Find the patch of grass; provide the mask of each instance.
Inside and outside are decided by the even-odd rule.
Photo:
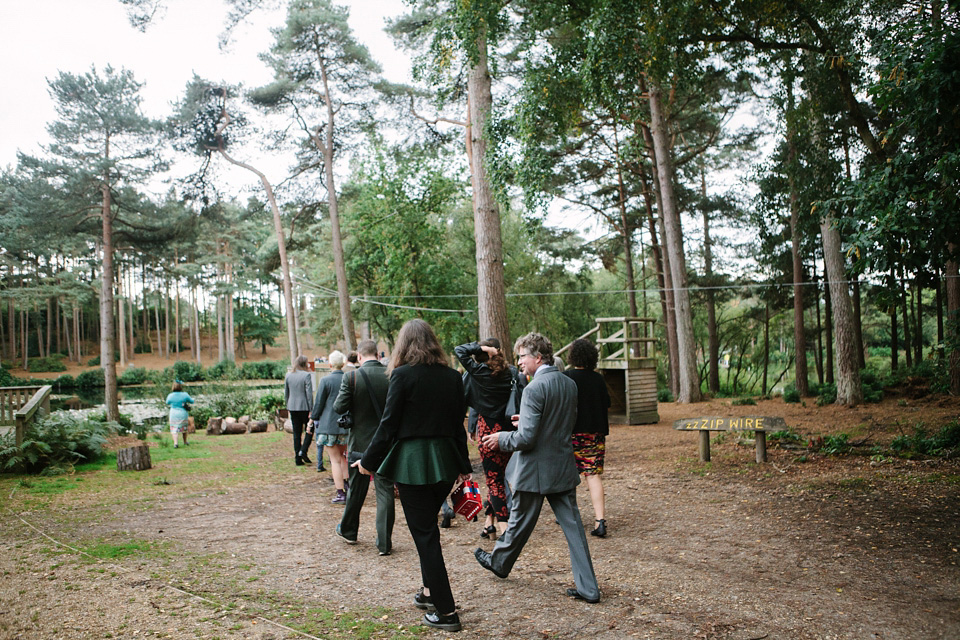
[[[748,405],[755,406],[757,403],[755,398],[750,396],[742,396],[744,397],[739,397],[732,400],[732,406],[743,406]]]
[[[955,420],[943,426],[935,433],[929,433],[922,423],[917,425],[912,435],[899,435],[891,443],[891,449],[904,457],[914,454],[937,457],[951,457],[960,452],[960,420]]]
[[[80,547],[81,550],[90,555],[100,559],[109,560],[114,560],[133,555],[147,555],[151,556],[162,555],[162,550],[166,543],[161,543],[143,540],[136,540],[117,544],[102,542],[95,543],[85,547]]]
[[[845,478],[840,479],[838,483],[839,487],[846,489],[863,489],[867,488],[871,485],[868,480],[862,477],[856,476]]]

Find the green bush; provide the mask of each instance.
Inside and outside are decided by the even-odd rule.
[[[672,393],[669,388],[658,388],[657,395],[658,402],[673,402],[674,400]]]
[[[824,406],[835,403],[837,399],[837,389],[835,383],[826,383],[819,388],[819,389],[816,401],[817,406]]]
[[[258,403],[253,399],[250,390],[245,387],[241,387],[221,385],[204,385],[204,398],[199,404],[213,411],[212,415],[221,416],[237,416],[252,414],[259,407]]]
[[[98,355],[86,361],[88,366],[98,366],[101,364],[100,355]],[[114,361],[117,362],[119,361],[119,353],[116,349],[114,352]]]
[[[228,360],[224,360],[206,369],[204,376],[206,380],[237,380],[240,376],[240,370],[233,361]]]
[[[771,432],[767,434],[768,441],[784,443],[802,444],[803,440],[802,436],[791,428],[786,428],[788,429]]]
[[[204,374],[202,364],[186,361],[177,361],[172,367],[175,378],[184,382],[194,382],[204,380]]]
[[[254,380],[258,379],[281,380],[285,378],[287,371],[288,363],[285,361],[261,361],[257,362],[247,362],[242,365],[239,376],[243,379],[250,379]]]
[[[30,358],[28,362],[28,370],[31,372],[59,372],[67,370],[67,366],[63,363],[61,355],[57,354],[49,357],[41,358]]]
[[[76,387],[81,389],[99,387],[105,387],[104,374],[103,369],[96,369],[79,373],[75,380]]]
[[[135,345],[134,350],[134,354],[148,353],[152,353],[152,344],[148,341],[140,341]]]
[[[148,375],[147,369],[143,367],[135,367],[125,370],[118,378],[118,385],[139,385],[143,384],[147,381]]]
[[[260,408],[270,414],[274,413],[277,410],[285,407],[285,400],[283,394],[275,394],[271,393],[260,397],[259,402]]]
[[[55,389],[58,390],[73,389],[76,385],[74,377],[68,374],[65,374],[60,376],[52,383]]]
[[[820,449],[821,452],[829,455],[834,455],[847,453],[851,447],[849,440],[849,434],[842,433],[840,434],[823,436],[823,443]]]
[[[800,395],[796,387],[791,385],[785,388],[783,394],[783,401],[786,403],[799,403],[801,400]]]
[[[18,447],[15,442],[15,435],[11,432],[0,437],[0,468],[5,472],[30,473],[41,473],[62,472],[79,462],[93,461],[103,456],[107,437],[117,432],[119,424],[112,422],[99,421],[91,417],[79,418],[63,413],[55,413],[42,420],[36,421],[26,428],[22,444]]]
[[[902,435],[897,437],[891,442],[891,448],[899,454],[914,453],[924,455],[940,457],[951,457],[960,452],[960,421],[955,420],[942,427],[937,433],[929,434],[922,424],[916,426],[913,436]]]
[[[194,417],[194,424],[197,429],[205,429],[209,419],[217,415],[212,406],[199,406],[194,408],[190,411],[190,415]]]
[[[758,404],[757,403],[754,397],[748,396],[745,396],[733,399],[731,403],[733,406],[754,405]]]

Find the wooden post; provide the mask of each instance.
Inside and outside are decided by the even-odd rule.
[[[758,463],[767,463],[766,444],[766,435],[765,431],[755,431],[756,459]]]
[[[710,431],[704,430],[699,432],[699,457],[701,462],[709,462],[711,458],[710,455]]]
[[[117,467],[118,471],[136,470],[145,470],[151,468],[151,460],[148,446],[144,444],[138,446],[117,450]]]

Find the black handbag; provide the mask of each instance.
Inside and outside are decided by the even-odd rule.
[[[512,416],[519,414],[521,393],[516,375],[511,372],[511,391],[506,404],[505,411],[505,415],[508,421],[509,421]]]
[[[348,411],[338,417],[337,422],[338,427],[342,429],[348,429],[352,428],[353,424],[353,419],[352,412],[348,410]]]

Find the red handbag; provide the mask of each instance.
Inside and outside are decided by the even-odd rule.
[[[451,496],[454,507],[454,511],[462,515],[468,520],[472,520],[482,509],[482,501],[478,484],[470,480],[466,480],[452,492]]]

